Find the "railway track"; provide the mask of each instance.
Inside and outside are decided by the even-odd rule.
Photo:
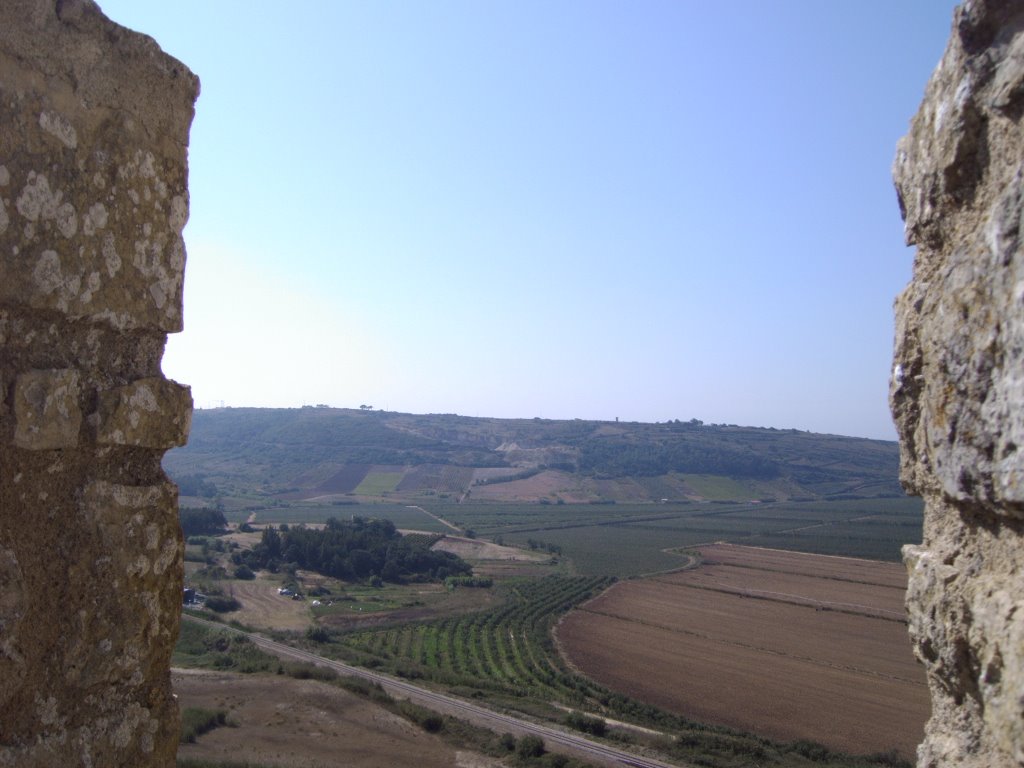
[[[184,613],[181,618],[213,629],[231,632],[245,637],[259,647],[279,657],[306,662],[332,669],[342,674],[363,679],[380,685],[387,692],[425,706],[433,706],[494,730],[505,731],[520,735],[530,734],[542,738],[548,746],[557,745],[582,757],[609,766],[629,766],[633,768],[679,768],[683,764],[665,762],[599,743],[571,733],[491,710],[455,697],[429,690],[389,676],[336,661],[272,640],[256,633],[247,632],[230,626],[206,620]]]

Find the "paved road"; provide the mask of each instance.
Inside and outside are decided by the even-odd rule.
[[[638,755],[593,741],[577,735],[496,712],[457,698],[425,689],[391,677],[322,657],[269,639],[259,634],[246,632],[223,624],[208,621],[184,613],[181,618],[215,629],[233,632],[244,636],[263,649],[277,656],[308,662],[333,669],[343,674],[361,678],[380,685],[390,694],[409,699],[415,703],[447,712],[499,732],[509,732],[520,735],[531,734],[541,737],[547,745],[557,745],[588,760],[610,766],[630,766],[634,768],[678,768],[678,764],[672,764]]]

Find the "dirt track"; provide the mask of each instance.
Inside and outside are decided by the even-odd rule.
[[[911,759],[930,710],[923,672],[913,659],[905,625],[891,616],[894,596],[892,564],[863,561],[733,547],[702,548],[706,564],[727,561],[735,565],[713,565],[650,580],[622,582],[564,619],[557,631],[560,644],[574,666],[608,686],[697,720],[730,726],[784,740],[811,739],[848,752],[867,753],[894,749]],[[859,614],[820,609],[825,605],[855,602],[865,609]],[[772,599],[762,599],[758,593],[772,593]]]
[[[549,554],[528,551],[523,549],[495,544],[487,541],[456,536],[447,535],[433,545],[432,549],[449,552],[468,560],[528,561],[545,561],[551,558]]]

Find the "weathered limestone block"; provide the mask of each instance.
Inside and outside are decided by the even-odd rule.
[[[5,238],[7,260],[0,282],[0,301],[18,301],[39,309],[54,309],[76,318],[104,319],[119,328],[150,327],[169,332],[181,330],[181,298],[184,250],[181,232],[187,218],[186,166],[172,152],[177,125],[190,121],[197,82],[184,66],[163,54],[152,40],[110,24],[91,1],[4,0],[4,15],[18,22],[0,27],[0,69],[3,73],[4,98],[0,103],[0,235]],[[107,41],[99,36],[113,29]]]
[[[890,399],[901,442],[901,478],[906,488],[926,500],[924,542],[903,550],[910,577],[907,602],[915,651],[927,670],[934,710],[918,755],[920,766],[1024,766],[1024,450],[1024,133],[1024,4],[1007,0],[969,0],[956,10],[952,37],[909,132],[899,144],[894,171],[909,244],[917,245],[913,280],[896,302],[896,347]]]
[[[159,377],[137,380],[126,386],[99,393],[99,407],[97,415],[97,443],[109,445],[126,445],[165,449],[185,445],[191,423],[191,396],[188,388]]]
[[[67,448],[77,445],[82,416],[78,401],[80,394],[77,369],[64,369],[45,371],[30,371],[17,377],[14,388],[15,445],[21,448],[36,450]]]
[[[170,689],[169,660],[177,634],[181,599],[183,547],[177,517],[177,494],[159,465],[165,449],[185,442],[191,419],[190,391],[164,378],[159,367],[167,332],[181,329],[184,251],[181,233],[187,218],[187,140],[199,83],[183,65],[162,53],[153,40],[110,23],[91,0],[3,0],[0,4],[0,652],[0,766],[174,766],[179,717]]]

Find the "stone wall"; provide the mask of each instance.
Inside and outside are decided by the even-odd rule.
[[[178,734],[177,711],[170,689],[169,660],[179,626],[183,548],[177,518],[176,491],[159,466],[165,449],[184,443],[192,415],[189,389],[164,379],[160,366],[166,333],[181,330],[184,251],[181,235],[188,211],[186,150],[198,81],[183,65],[162,53],[153,40],[110,23],[90,0],[2,0],[0,8],[0,654],[0,766],[173,766]]]
[[[1024,219],[1024,4],[1007,0],[969,0],[956,11],[951,40],[907,136],[900,143],[894,170],[909,243],[917,246],[913,281],[896,302],[897,328],[891,402],[901,441],[903,484],[926,501],[924,542],[903,550],[910,575],[908,601],[915,652],[926,667],[934,710],[919,752],[919,766],[1024,766],[1024,450],[1024,258],[1021,251]]]

